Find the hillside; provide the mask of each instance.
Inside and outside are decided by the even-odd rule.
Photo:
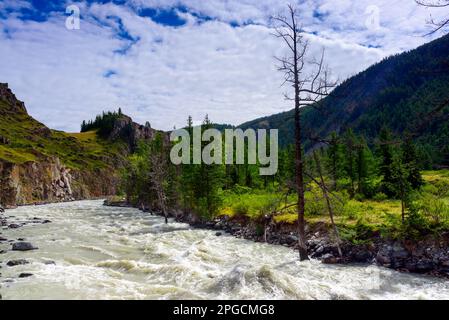
[[[356,133],[365,135],[372,143],[382,127],[387,126],[399,135],[407,131],[415,135],[416,140],[427,155],[431,157],[434,164],[449,165],[449,35],[410,51],[387,58],[339,85],[330,96],[321,101],[320,106],[323,112],[311,107],[303,109],[304,138],[311,136],[327,137],[332,131],[341,133],[352,127]],[[258,119],[240,125],[241,128],[279,128],[281,144],[285,146],[293,142],[294,136],[293,110]],[[307,140],[306,144],[309,149],[312,144]]]
[[[75,199],[81,199],[115,194],[119,180],[119,171],[127,162],[127,156],[133,149],[136,139],[145,138],[151,138],[154,130],[140,126],[124,115],[114,123],[114,127],[110,137],[104,138],[99,138],[95,131],[79,133],[68,133],[52,130],[34,119],[27,112],[24,103],[18,100],[6,84],[0,84],[0,204],[9,206],[50,201],[63,201]],[[126,127],[127,135],[122,134]]]

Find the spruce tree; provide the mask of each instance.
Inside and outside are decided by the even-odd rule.
[[[356,147],[357,143],[356,138],[351,128],[346,133],[344,137],[345,145],[345,169],[347,177],[349,177],[351,183],[350,192],[352,198],[355,194],[355,184],[357,172],[356,163],[357,165],[356,152]]]
[[[407,136],[404,141],[402,145],[402,161],[405,167],[408,172],[408,181],[413,189],[419,189],[423,185],[423,181],[417,159],[417,151],[412,139],[410,136]]]
[[[394,154],[392,146],[392,134],[388,128],[384,127],[381,131],[379,135],[379,139],[378,146],[381,159],[379,168],[379,172],[382,177],[382,183],[381,187],[383,192],[388,196],[392,197],[395,196],[395,191],[394,184],[395,180],[393,176]]]

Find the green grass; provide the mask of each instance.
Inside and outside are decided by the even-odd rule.
[[[25,113],[20,113],[11,111],[5,106],[3,101],[0,101],[0,136],[9,139],[9,144],[0,144],[0,159],[17,164],[33,161],[37,161],[51,157],[57,157],[68,167],[74,169],[85,169],[92,170],[111,167],[112,164],[120,161],[125,156],[123,151],[124,145],[122,142],[112,142],[98,138],[94,131],[82,133],[67,133],[48,129],[42,124]]]
[[[354,241],[364,241],[370,238],[372,234],[379,233],[396,236],[401,230],[401,204],[399,200],[386,199],[382,200],[362,200],[350,199],[345,192],[336,192],[338,199],[333,196],[332,205],[334,212],[335,222],[342,231],[342,237]],[[251,219],[256,220],[268,213],[277,212],[274,216],[274,222],[282,224],[295,224],[297,220],[296,206],[292,206],[287,209],[281,211],[283,207],[295,204],[295,195],[291,195],[286,199],[282,197],[282,193],[259,190],[248,190],[243,193],[236,193],[229,191],[223,193],[224,199],[219,214],[231,216],[245,216]],[[441,230],[441,228],[449,228],[449,195],[437,200],[436,196],[441,188],[441,185],[449,187],[449,169],[439,171],[427,171],[422,173],[426,184],[417,195],[415,203],[419,206],[425,205],[427,209],[421,210],[425,220],[431,228]],[[312,185],[306,193],[306,219],[309,224],[324,223],[330,225],[330,220],[326,204],[319,189]],[[446,206],[439,206],[441,213],[436,217],[432,206],[441,200]]]

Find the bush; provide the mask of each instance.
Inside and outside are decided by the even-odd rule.
[[[247,194],[251,192],[252,190],[251,188],[244,186],[239,185],[237,184],[232,188],[232,192],[238,195]]]
[[[362,201],[365,200],[365,195],[363,194],[357,193],[356,195],[355,193],[354,199],[358,201]]]
[[[376,194],[375,194],[373,198],[373,200],[378,201],[384,201],[388,199],[388,196],[385,194],[381,192],[380,192]]]
[[[233,206],[233,212],[235,215],[239,215],[241,216],[250,214],[249,213],[249,205],[244,202],[240,202]]]
[[[417,209],[423,214],[425,218],[429,219],[435,225],[449,223],[449,206],[442,199],[430,194],[426,194],[420,198],[417,202]]]

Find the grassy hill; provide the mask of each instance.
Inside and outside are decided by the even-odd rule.
[[[0,85],[0,204],[11,206],[39,202],[81,199],[115,194],[119,183],[120,170],[127,164],[127,157],[130,152],[129,142],[124,139],[101,138],[94,130],[81,133],[68,133],[49,129],[43,124],[37,121],[27,113],[24,103],[18,100],[5,83]],[[131,119],[126,117],[125,122],[129,123]]]

